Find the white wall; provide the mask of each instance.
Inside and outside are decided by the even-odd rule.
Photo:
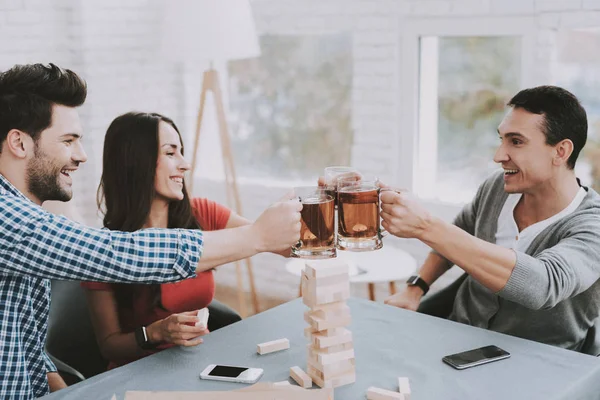
[[[407,139],[404,110],[415,100],[402,81],[407,61],[402,59],[403,33],[406,26],[417,21],[445,25],[467,24],[482,19],[533,17],[535,43],[530,84],[552,83],[551,66],[555,53],[555,34],[558,29],[582,26],[600,26],[600,0],[252,0],[257,28],[263,34],[309,34],[344,31],[352,33],[354,64],[352,116],[355,136],[351,162],[363,171],[380,175],[386,182],[407,183],[413,167],[406,164],[407,155],[414,151],[414,141]],[[76,201],[88,223],[96,224],[95,194],[100,173],[103,136],[110,121],[119,114],[131,110],[156,111],[174,118],[189,136],[193,129],[199,90],[201,66],[185,68],[171,64],[157,56],[157,33],[161,18],[161,0],[0,0],[0,69],[26,62],[52,62],[72,68],[83,76],[89,84],[89,96],[82,115],[89,161],[78,173],[76,181]],[[255,217],[284,190],[266,190],[256,185],[242,185],[241,191],[247,217]],[[224,201],[224,193],[222,184],[202,180],[197,187],[198,193]],[[293,281],[283,273],[274,276],[265,268],[256,268],[259,285],[268,277],[291,285]],[[397,241],[421,260],[426,253],[425,247],[413,241]],[[452,207],[434,206],[433,211],[449,219],[457,209]],[[267,256],[258,259],[258,263],[280,267],[282,260]]]

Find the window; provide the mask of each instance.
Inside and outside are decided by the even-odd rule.
[[[403,187],[408,188],[432,205],[448,203],[448,210],[456,210],[472,199],[478,187],[491,172],[499,168],[492,160],[498,144],[497,128],[506,111],[505,103],[522,88],[531,86],[535,79],[533,64],[536,35],[536,20],[531,17],[491,17],[465,20],[461,18],[414,19],[405,23],[402,31],[399,111],[399,158],[397,162],[396,181]]]
[[[588,139],[583,151],[578,159],[576,166],[576,172],[584,185],[591,185],[595,190],[600,190],[600,96],[600,54],[598,50],[600,46],[600,28],[569,30],[560,31],[557,36],[557,62],[553,69],[556,85],[563,87],[577,96],[586,110],[588,119]]]
[[[352,50],[351,36],[347,34],[296,36],[279,36],[267,35],[261,37],[261,54],[260,58],[230,62],[229,67],[229,78],[230,122],[233,148],[238,176],[242,178],[290,180],[311,182],[323,172],[323,168],[330,165],[349,165],[352,140],[351,120]]]
[[[491,172],[499,168],[493,161],[494,153],[498,145],[497,128],[506,111],[505,103],[520,89],[521,67],[521,38],[517,36],[463,36],[457,37],[421,36],[420,43],[419,130],[419,169],[421,176],[415,189],[420,196],[457,203],[470,201],[478,187]]]

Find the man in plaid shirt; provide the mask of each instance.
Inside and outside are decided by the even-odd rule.
[[[74,73],[52,65],[34,64],[14,67],[0,74],[0,399],[29,399],[42,396],[65,386],[56,369],[44,351],[50,296],[50,279],[61,279],[112,282],[165,283],[192,277],[196,273],[264,251],[283,252],[299,239],[301,203],[291,199],[277,203],[265,211],[253,224],[238,228],[204,233],[199,230],[167,229],[148,229],[130,233],[89,228],[47,212],[39,206],[46,200],[69,201],[72,196],[72,174],[87,158],[81,143],[81,128],[77,108],[84,102],[87,92],[86,83]]]

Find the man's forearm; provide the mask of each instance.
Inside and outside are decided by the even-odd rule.
[[[472,277],[492,291],[497,292],[504,288],[509,279],[516,264],[516,255],[513,251],[477,238],[460,229],[437,218],[432,218],[423,230],[418,238],[449,260],[463,269]]]
[[[67,387],[66,383],[64,381],[60,375],[56,372],[49,372],[48,374],[47,372],[47,376],[49,387],[51,392],[54,392]]]
[[[202,256],[199,261],[197,269],[197,273],[211,269],[217,266],[243,259],[254,255],[261,251],[256,235],[251,225],[234,228],[215,231],[204,231],[204,243]]]
[[[427,283],[431,285],[442,275],[449,269],[451,265],[446,259],[435,253],[429,253],[419,272],[420,277]]]

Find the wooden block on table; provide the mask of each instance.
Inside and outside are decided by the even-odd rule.
[[[326,319],[315,316],[308,310],[304,315],[305,321],[318,331],[322,331],[324,330],[345,327],[351,324],[351,317],[349,313],[346,315],[334,318]]]
[[[262,355],[282,350],[289,349],[290,345],[289,340],[286,338],[276,340],[272,341],[263,343],[257,345],[257,353]]]
[[[194,325],[198,326],[201,326],[207,329],[207,325],[209,317],[209,310],[208,308],[204,308],[200,310],[199,310],[197,315],[199,319],[199,321]]]
[[[323,376],[327,376],[327,377],[340,375],[351,370],[355,370],[355,358],[346,359],[339,362],[334,363],[330,364],[322,364],[314,359],[308,358],[307,363],[308,368],[317,370],[323,373]]]
[[[345,274],[349,274],[349,269],[347,264],[342,261],[338,260],[329,260],[325,261],[307,261],[304,270],[309,277],[318,279],[336,275]]]
[[[311,326],[304,328],[304,335],[307,339],[312,340],[312,335],[317,334],[318,332],[316,329]]]
[[[345,331],[346,332],[350,332],[348,330],[342,327],[340,328],[335,328],[327,329],[320,331],[316,330],[314,327],[310,326],[304,329],[304,336],[312,342],[316,334],[320,338],[331,338],[338,337],[346,335]],[[315,347],[320,347],[319,345]]]
[[[318,287],[334,285],[339,284],[350,284],[350,277],[348,273],[333,275],[325,277],[319,278],[312,278],[308,276],[309,283],[311,287]]]
[[[324,354],[329,354],[338,353],[349,350],[353,350],[354,348],[353,342],[348,342],[346,343],[340,344],[323,348],[318,348],[312,345],[313,344],[308,344],[308,347],[313,349],[318,352]]]
[[[309,375],[304,372],[300,367],[296,366],[290,368],[290,377],[301,386],[304,388],[311,388],[312,386],[312,380]]]
[[[314,308],[318,306],[347,300],[350,296],[350,289],[349,285],[334,285],[324,286],[316,290],[312,289],[303,283],[302,285],[303,303],[310,308]]]
[[[355,372],[344,375],[338,376],[338,377],[326,380],[323,380],[315,376],[311,376],[315,384],[322,388],[335,388],[356,382],[356,376]]]
[[[303,287],[303,296],[305,292],[319,299],[332,297],[334,293],[344,292],[350,288],[349,281],[341,282],[337,282],[332,284],[319,286],[315,285],[315,281],[310,279],[305,279],[305,290]],[[329,301],[330,304],[334,301]],[[319,306],[319,304],[316,305]]]
[[[403,394],[405,398],[405,400],[410,400],[411,392],[409,381],[409,377],[399,377],[398,380],[399,392]]]
[[[347,343],[352,342],[353,339],[352,332],[345,328],[337,328],[331,332],[332,330],[318,332],[312,333],[310,337],[313,347],[318,349],[322,349]],[[327,332],[334,333],[334,334],[328,336]]]
[[[313,361],[322,365],[333,364],[346,360],[351,359],[355,357],[354,350],[353,348],[339,352],[333,353],[328,353],[322,352],[315,348],[310,345],[308,349],[308,358]]]
[[[307,369],[308,373],[311,377],[314,377],[324,381],[330,380],[338,377],[347,375],[356,372],[355,364],[350,362],[346,362],[345,365],[338,370],[334,372],[329,372],[325,373],[314,367],[310,364],[307,365]]]
[[[367,391],[367,400],[405,400],[404,395],[398,392],[383,389],[374,387],[369,387]]]
[[[316,306],[311,308],[311,314],[318,317],[327,319],[345,315],[350,314],[350,308],[345,301],[338,301],[340,302],[335,302]]]

